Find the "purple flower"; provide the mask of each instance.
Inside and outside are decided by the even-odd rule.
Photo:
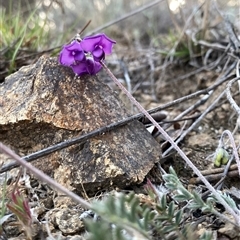
[[[105,55],[111,54],[113,45],[117,42],[107,37],[105,34],[102,33],[94,36],[86,37],[82,40],[76,39],[69,44],[64,45],[60,53],[59,60],[60,64],[65,65],[71,67],[74,72],[79,75],[86,74],[94,75],[100,71],[102,67],[100,63],[101,60],[104,60]]]
[[[86,56],[86,60],[81,62],[77,62],[77,64],[71,65],[71,67],[76,74],[81,75],[86,73],[87,74],[93,75],[97,73],[101,70],[102,67],[100,63],[95,61],[94,60],[92,56]]]
[[[60,51],[59,62],[63,65],[72,66],[70,65],[74,64],[79,61],[80,62],[85,60],[85,56],[84,52],[81,47],[79,42],[75,40],[72,43],[67,45],[63,46],[61,53]]]
[[[117,43],[115,41],[109,38],[103,33],[99,34],[94,36],[86,37],[80,42],[80,44],[82,48],[85,52],[91,52],[94,58],[94,60],[98,62],[104,59],[106,53],[106,55],[111,54],[113,45],[113,44]]]

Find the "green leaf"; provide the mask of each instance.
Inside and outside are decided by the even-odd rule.
[[[209,240],[213,239],[213,236],[211,231],[206,231],[200,236],[199,240]]]
[[[166,226],[162,228],[162,232],[166,234],[167,233],[171,232],[175,230],[176,232],[176,227],[173,225],[168,225],[170,226]]]
[[[135,221],[137,219],[137,215],[138,211],[137,212],[139,204],[139,200],[136,198],[135,198],[131,200],[130,204],[131,208],[130,206],[130,211],[129,220],[131,221]]]
[[[206,204],[204,202],[197,192],[193,191],[193,194],[192,192],[195,202],[197,203],[201,206],[202,205],[203,206]]]
[[[168,216],[172,218],[173,218],[175,209],[175,206],[173,200],[169,205],[168,212]]]
[[[164,221],[166,220],[169,220],[169,216],[167,215],[160,215],[155,219]]]
[[[169,183],[171,182],[165,184],[166,188],[172,190],[173,191],[178,189],[178,185],[177,185],[173,183]]]
[[[137,233],[143,236],[147,237],[149,233],[147,233],[150,224],[144,223],[140,216],[144,216],[143,215],[145,208],[139,205],[139,199],[132,193],[128,195],[123,194],[119,194],[115,196],[110,196],[106,199],[104,201],[98,202],[93,203],[93,210],[99,215],[107,222],[112,223],[130,233]],[[145,230],[144,226],[148,227]]]
[[[165,211],[167,207],[166,195],[163,195],[160,202],[160,208],[164,210],[162,211]]]
[[[178,194],[174,196],[174,200],[181,202],[189,200],[190,199],[186,198],[186,196],[182,194]]]
[[[180,186],[179,192],[180,192],[184,195],[187,200],[189,200],[193,198],[193,196],[186,188],[182,186],[181,188]]]
[[[112,239],[123,240],[127,240],[127,238],[123,236],[123,235],[121,232],[122,229],[116,226],[116,228],[112,229],[111,230],[110,224],[102,220],[99,222],[95,222],[89,219],[84,221],[86,226],[89,233],[87,236],[87,240],[101,240]]]
[[[182,212],[183,214],[182,210],[180,210],[176,213],[175,218],[176,224],[179,225],[181,221],[182,217]]]
[[[151,225],[151,222],[154,218],[156,214],[155,212],[151,211],[151,208],[150,210],[148,206],[147,206],[143,213],[143,219],[142,226],[143,224],[143,229],[147,230],[149,226],[150,223]]]

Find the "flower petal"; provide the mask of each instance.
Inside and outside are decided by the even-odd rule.
[[[86,62],[79,62],[78,64],[72,65],[71,66],[71,67],[74,72],[75,73],[79,75],[81,75],[87,73],[88,73]]]
[[[70,51],[82,50],[80,43],[81,42],[79,42],[75,40],[73,41],[69,44],[64,46],[64,48],[65,48]]]
[[[116,44],[116,41],[113,40],[108,37],[104,34],[102,32],[101,36],[102,35],[101,39],[99,43],[99,45],[104,49],[102,50],[106,53],[104,54],[111,54],[112,50],[113,44]]]
[[[92,54],[94,58],[94,60],[99,61],[105,58],[105,54],[103,50],[100,46],[99,46],[95,47],[95,48],[92,52]]]
[[[100,63],[95,61],[91,58],[87,58],[86,62],[86,66],[89,74],[92,75],[96,74],[97,73],[101,70],[102,67]]]
[[[110,54],[112,51],[113,44],[117,43],[105,35],[106,34],[101,33],[94,36],[87,37],[80,41],[74,40],[69,44],[64,46],[61,51],[59,57],[59,61],[62,65],[66,65],[71,67],[76,74],[81,75],[87,73],[92,75],[97,73],[101,70],[102,66],[99,62],[105,58],[105,54]]]
[[[61,64],[69,66],[75,63],[75,61],[81,61],[85,60],[85,56],[80,44],[78,41],[74,40],[71,44],[65,45],[62,50],[59,57],[59,61]]]
[[[63,48],[61,52],[60,53],[59,60],[60,64],[69,66],[74,63],[75,59],[74,61],[74,56],[70,53],[72,52],[70,52],[64,48]]]
[[[94,51],[95,47],[100,46],[101,46],[105,54],[111,54],[112,50],[112,45],[116,43],[115,41],[107,37],[104,33],[101,33],[97,35],[84,38],[80,43],[80,44],[84,51],[89,52],[90,52]]]
[[[102,66],[99,62],[95,62],[95,64],[94,73],[92,74],[95,74],[99,72],[102,68]]]
[[[86,59],[85,55],[83,51],[84,50],[80,51],[75,51],[75,56],[74,57],[75,61],[85,61]]]
[[[94,35],[96,36],[92,36],[84,38],[80,43],[81,46],[84,51],[88,52],[92,52],[95,48],[96,44],[97,46],[99,42],[100,41],[102,36],[100,35]]]

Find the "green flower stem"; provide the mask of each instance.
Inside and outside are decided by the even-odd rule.
[[[185,154],[178,146],[174,141],[164,130],[152,117],[141,105],[127,90],[118,80],[108,68],[104,63],[105,62],[101,61],[101,64],[111,78],[116,84],[127,96],[130,100],[140,111],[142,113],[147,117],[158,130],[164,137],[175,149],[178,153],[185,161],[188,165],[207,187],[215,196],[218,200],[225,208],[235,219],[237,226],[240,226],[240,214],[235,212],[226,202],[218,193],[214,188],[201,173],[198,169]]]

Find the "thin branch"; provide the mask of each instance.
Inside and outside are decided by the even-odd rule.
[[[88,209],[92,208],[91,207],[91,205],[86,201],[82,198],[70,191],[58,183],[48,176],[38,169],[36,168],[32,165],[24,160],[15,153],[10,149],[2,143],[0,141],[0,151],[14,159],[21,165],[31,172],[32,173],[38,178],[44,182],[45,182],[51,186],[64,194],[65,194],[71,198],[76,202],[80,204],[84,207]]]
[[[233,83],[239,80],[240,80],[240,78],[238,77],[236,78],[232,79],[234,80],[229,81],[228,85],[227,83],[226,94],[227,98],[234,110],[237,112],[238,116],[240,116],[240,109],[238,105],[236,103],[232,97],[230,89],[231,89]]]
[[[216,181],[221,179],[225,174],[223,173],[215,173],[213,174],[205,175],[205,178],[210,182],[216,182]],[[239,175],[238,170],[231,170],[225,175],[232,178],[238,177],[237,176]],[[198,177],[196,178],[191,178],[189,182],[191,184],[198,184],[202,182],[200,178]]]
[[[222,134],[220,141],[223,139],[224,135],[228,135],[229,140],[230,140],[233,151],[233,153],[235,157],[236,162],[238,167],[239,175],[240,177],[240,162],[238,154],[237,148],[235,144],[234,139],[232,134],[229,130],[225,130]]]
[[[164,130],[152,117],[141,105],[126,89],[117,79],[102,61],[101,60],[101,64],[111,78],[116,84],[127,96],[133,103],[153,124],[163,136],[175,149],[188,165],[194,172],[197,176],[201,178],[202,181],[206,186],[214,195],[216,198],[225,208],[234,218],[237,225],[240,226],[240,216],[239,212],[235,212],[229,205],[214,188],[206,179],[201,173],[199,170],[190,160],[174,141]]]
[[[222,92],[213,102],[202,114],[188,129],[189,130],[187,130],[177,139],[176,144],[177,144],[182,141],[189,132],[198,126],[201,120],[216,106],[219,102],[222,97],[223,97],[227,90],[226,90]],[[165,156],[175,147],[171,146],[170,148],[166,150],[163,154],[163,156]],[[239,78],[236,78],[231,81],[235,80],[235,81]]]
[[[90,32],[89,31],[86,35],[88,36],[94,34],[103,30],[104,29],[109,27],[110,26],[120,22],[121,21],[122,21],[139,13],[149,8],[153,7],[158,4],[164,1],[162,0],[158,0],[153,2],[152,2],[141,7],[123,16],[119,18],[109,22],[104,25],[100,26],[100,27],[95,29]]]
[[[206,32],[208,28],[208,24],[209,12],[210,0],[206,0],[204,4],[203,15],[202,27],[202,31],[201,38],[204,39],[205,39]]]
[[[209,169],[201,171],[202,175],[206,176],[207,175],[215,174],[219,173],[223,173],[225,169],[225,167],[220,167],[222,168],[217,168]],[[237,166],[236,164],[232,164],[229,168],[229,171],[237,170]]]
[[[68,147],[73,145],[82,143],[89,139],[93,137],[98,136],[104,133],[125,125],[135,120],[140,120],[138,121],[144,122],[145,116],[143,113],[138,113],[138,114],[131,116],[116,123],[113,123],[103,127],[81,136],[62,142],[41,150],[23,157],[24,161],[31,162],[40,158],[41,157],[46,156],[52,153]],[[209,94],[209,92],[216,88],[231,77],[233,76],[231,75],[220,79],[217,83],[208,88],[201,90],[173,101],[168,103],[152,109],[148,111],[150,115],[160,111],[176,105],[185,101],[187,101],[196,97],[203,94]],[[12,162],[1,167],[0,169],[0,173],[6,172],[19,166],[20,165],[16,162]]]

